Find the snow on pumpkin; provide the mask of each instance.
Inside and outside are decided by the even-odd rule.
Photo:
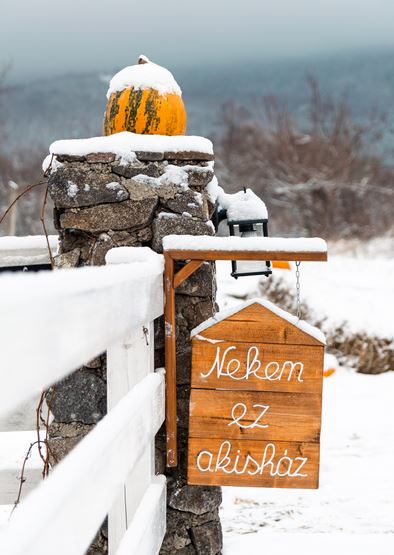
[[[184,135],[186,131],[186,111],[182,99],[182,92],[170,71],[150,61],[147,57],[142,55],[138,60],[138,64],[126,67],[115,75],[111,80],[107,95],[108,101],[104,119],[104,134],[109,135],[123,131],[129,131],[139,134]]]

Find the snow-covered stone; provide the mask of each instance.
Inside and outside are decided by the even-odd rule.
[[[189,189],[180,193],[179,193],[174,197],[162,202],[163,206],[164,206],[176,213],[182,214],[186,217],[197,217],[206,222],[209,218],[209,213],[207,199],[205,198],[196,200],[196,193]]]
[[[135,229],[147,225],[151,219],[157,203],[156,198],[149,198],[142,200],[127,200],[119,203],[107,204],[84,208],[77,208],[69,209],[60,215],[59,219],[61,228],[70,228],[95,232],[104,231],[109,229],[116,230]]]
[[[146,135],[136,134],[126,131],[112,135],[80,139],[58,140],[51,144],[49,153],[61,158],[65,156],[84,158],[94,153],[112,153],[125,164],[135,161],[138,157],[136,153],[140,153],[140,159],[144,158],[143,153],[160,153],[164,155],[159,159],[175,159],[180,156],[186,160],[213,160],[213,146],[211,140],[197,136],[176,136]],[[45,158],[45,168],[49,166],[50,160]]]
[[[99,173],[91,169],[84,164],[79,167],[75,167],[75,165],[64,165],[50,175],[48,181],[50,194],[57,207],[64,208],[69,208],[116,202],[127,200],[129,196],[127,191],[120,183],[120,177],[105,172]]]
[[[211,222],[204,222],[197,218],[185,217],[179,214],[161,212],[157,218],[153,222],[153,249],[159,252],[162,252],[163,239],[170,233],[175,233],[183,237],[188,234],[195,233],[197,239],[201,239],[203,235],[212,235],[214,232],[209,224]]]

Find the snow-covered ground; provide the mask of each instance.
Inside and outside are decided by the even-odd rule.
[[[327,316],[333,324],[346,321],[352,330],[365,330],[379,336],[394,337],[394,258],[374,258],[361,257],[357,258],[346,255],[329,255],[328,262],[302,262],[300,268],[301,299],[306,301],[319,317]],[[221,309],[226,308],[238,303],[240,298],[257,290],[259,278],[254,276],[241,278],[234,280],[230,275],[230,262],[217,262],[218,278],[218,302]],[[274,270],[275,274],[285,279],[296,295],[295,271]]]
[[[319,490],[292,490],[257,488],[223,488],[223,503],[221,512],[224,534],[224,555],[239,555],[247,550],[251,553],[277,555],[286,553],[312,555],[332,554],[333,550],[338,554],[394,554],[394,372],[378,375],[364,375],[356,373],[353,369],[339,368],[335,374],[324,380],[320,486]],[[393,337],[394,289],[394,259],[379,259],[359,258],[331,255],[328,263],[302,263],[301,268],[301,295],[317,312],[327,316],[334,323],[347,320],[351,329],[365,330],[387,337]],[[221,308],[232,306],[247,294],[256,290],[258,278],[253,277],[234,280],[229,276],[230,268],[229,263],[218,263],[218,300]],[[295,285],[295,272],[280,271],[284,278]]]
[[[247,535],[253,535],[254,546],[264,546],[266,532],[290,533],[299,532],[316,533],[320,532],[365,534],[370,533],[394,534],[394,405],[393,401],[394,383],[394,372],[376,376],[356,374],[353,370],[340,368],[334,375],[324,380],[320,486],[319,490],[290,490],[258,488],[223,488],[224,499],[221,517],[225,534],[226,555],[241,554],[241,548],[249,546]],[[387,539],[394,553],[394,535]]]

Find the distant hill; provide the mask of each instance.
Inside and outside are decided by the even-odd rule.
[[[177,80],[181,84],[188,113],[188,133],[211,136],[220,126],[220,108],[225,101],[231,100],[251,106],[263,96],[274,94],[287,101],[291,112],[301,121],[304,117],[307,91],[305,75],[312,73],[318,78],[322,91],[335,95],[346,93],[353,113],[358,120],[362,121],[373,107],[386,114],[387,134],[383,147],[387,160],[394,161],[394,68],[392,51],[349,56],[270,63],[246,63],[241,66],[206,67],[185,69],[172,68]],[[66,75],[9,87],[0,110],[6,123],[7,135],[7,149],[33,146],[45,150],[52,141],[61,138],[73,138],[101,134],[101,123],[106,102],[107,78],[116,71],[104,71],[101,75],[91,73]]]

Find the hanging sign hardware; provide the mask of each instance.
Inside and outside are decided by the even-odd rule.
[[[176,467],[178,463],[177,448],[176,363],[176,328],[175,295],[176,289],[206,261],[226,260],[287,261],[327,261],[327,245],[322,239],[282,239],[261,237],[252,239],[254,245],[259,245],[254,250],[243,248],[238,250],[234,248],[238,238],[232,237],[168,236],[164,239],[163,246],[165,267],[164,272],[164,290],[165,304],[164,311],[165,345],[166,395],[166,427],[167,449],[167,467]],[[175,261],[188,261],[181,269],[175,272]],[[200,247],[203,238],[205,248]],[[247,245],[247,241],[242,238],[243,244]]]

